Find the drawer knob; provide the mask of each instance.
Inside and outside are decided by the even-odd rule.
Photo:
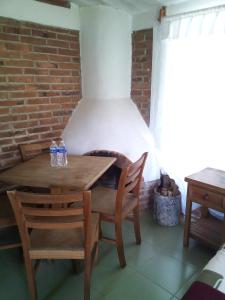
[[[209,198],[208,194],[205,194],[203,197],[204,200],[208,200]]]

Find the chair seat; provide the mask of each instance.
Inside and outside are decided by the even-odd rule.
[[[100,186],[92,190],[92,211],[113,216],[115,215],[115,205],[117,192],[118,191],[113,189]],[[132,194],[127,194],[123,200],[123,205],[122,210],[123,214],[125,214],[132,211],[132,210],[138,203],[138,199]]]
[[[51,258],[65,259],[69,257],[75,259],[80,259],[84,258],[84,234],[81,229],[51,230],[45,230],[34,229],[31,233],[31,243],[30,252],[31,258],[36,259],[46,259]],[[92,216],[91,232],[92,238],[92,248],[94,245],[94,243],[98,238],[99,215],[93,213]]]

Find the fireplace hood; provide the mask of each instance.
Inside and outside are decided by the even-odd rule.
[[[107,150],[120,152],[133,161],[137,160],[145,150],[149,153],[144,172],[144,177],[146,181],[154,180],[159,178],[159,169],[156,157],[153,139],[150,131],[136,106],[130,97],[131,83],[131,17],[127,14],[111,8],[102,6],[94,6],[92,7],[85,7],[80,9],[81,25],[80,39],[81,47],[81,58],[82,88],[83,98],[80,100],[63,132],[62,136],[67,146],[69,154],[82,154],[94,150]]]

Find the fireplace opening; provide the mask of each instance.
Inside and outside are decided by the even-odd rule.
[[[99,156],[110,157],[114,157],[117,159],[116,160],[112,166],[104,173],[96,183],[96,185],[100,184],[106,187],[117,189],[122,168],[126,167],[127,165],[131,163],[131,160],[121,153],[115,151],[103,150],[94,150],[84,154],[84,155],[89,156]]]

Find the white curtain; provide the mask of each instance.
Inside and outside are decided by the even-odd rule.
[[[183,178],[206,167],[212,167],[225,170],[225,140],[224,136],[225,124],[225,7],[207,10],[181,16],[164,18],[163,23],[156,28],[154,56],[153,61],[152,100],[151,111],[151,129],[154,136],[161,166],[178,184],[182,193],[182,208],[184,212],[186,199],[186,185]]]

